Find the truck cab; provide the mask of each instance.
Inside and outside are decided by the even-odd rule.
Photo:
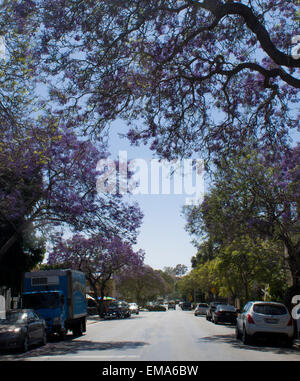
[[[39,291],[23,292],[23,308],[30,308],[34,309],[36,313],[46,321],[47,329],[47,334],[49,335],[54,332],[64,335],[64,327],[63,323],[67,317],[66,305],[64,295],[62,291],[58,290],[59,291]]]

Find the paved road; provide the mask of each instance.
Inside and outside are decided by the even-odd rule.
[[[130,319],[101,321],[89,321],[87,333],[81,337],[75,338],[70,334],[64,342],[49,342],[46,346],[32,349],[25,354],[0,354],[0,359],[5,360],[60,360],[64,361],[71,360],[82,361],[87,360],[110,361],[186,361],[233,360],[237,361],[241,360],[300,361],[300,349],[296,348],[290,349],[281,347],[277,345],[262,345],[246,346],[235,339],[234,327],[227,325],[216,325],[210,322],[206,321],[205,317],[195,317],[192,311],[183,311],[179,310],[163,312],[142,312],[138,315],[134,315]]]

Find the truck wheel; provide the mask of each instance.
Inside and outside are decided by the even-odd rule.
[[[76,336],[82,336],[82,323],[81,321],[78,323],[77,324],[73,331],[73,335]]]
[[[84,320],[86,319],[82,320],[82,332],[86,332],[86,320]]]
[[[59,333],[59,340],[64,341],[66,337],[66,331],[63,327]]]

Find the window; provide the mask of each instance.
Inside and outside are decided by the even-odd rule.
[[[0,324],[19,324],[26,323],[27,319],[27,313],[21,312],[9,311],[11,312],[7,312],[6,317],[5,319],[1,319],[0,322]]]
[[[220,310],[218,311],[222,310],[235,312],[235,307],[230,305],[219,305],[217,308],[217,310]]]
[[[252,304],[251,303],[247,303],[244,307],[243,311],[242,312],[244,313],[248,311]]]
[[[33,313],[35,320],[40,320],[40,317],[35,313]]]
[[[265,315],[283,315],[287,314],[287,310],[285,306],[281,305],[269,304],[255,304],[253,308],[253,310],[256,314],[257,313]]]
[[[33,312],[31,311],[30,310],[27,314],[27,319],[32,321],[35,320],[36,320],[36,318]]]
[[[38,310],[39,309],[54,309],[59,308],[59,294],[54,292],[52,293],[43,292],[41,293],[25,294],[23,298],[24,306],[24,308],[30,308]]]

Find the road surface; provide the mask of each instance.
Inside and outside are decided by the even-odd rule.
[[[128,319],[103,321],[96,318],[89,321],[86,334],[76,338],[69,334],[64,342],[50,341],[43,347],[33,348],[24,354],[1,353],[0,360],[71,361],[83,361],[87,360],[106,361],[230,361],[300,361],[300,349],[296,347],[290,349],[274,344],[246,346],[242,342],[235,339],[235,332],[233,326],[221,324],[216,325],[206,320],[204,316],[195,317],[192,311],[183,311],[179,309],[163,312],[142,312],[138,315],[134,315]]]

